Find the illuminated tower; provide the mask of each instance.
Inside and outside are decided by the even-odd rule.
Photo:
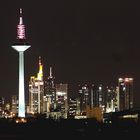
[[[17,26],[17,38],[18,42],[16,44],[12,45],[12,48],[19,52],[19,98],[18,113],[18,117],[25,117],[25,95],[24,91],[25,93],[24,88],[24,51],[28,49],[30,47],[32,47],[28,44],[27,44],[25,40],[26,40],[25,33],[25,25],[23,23],[22,13],[22,9],[20,9],[20,13],[19,24]]]
[[[131,109],[133,108],[133,78],[126,78],[122,79],[124,78],[119,78],[118,80],[119,94],[119,110],[121,111]]]
[[[39,72],[37,73],[37,77],[33,76],[31,76],[29,83],[29,105],[30,113],[34,114],[38,113],[40,113],[38,114],[43,113],[43,101],[44,89],[43,74],[43,66],[41,62],[41,57],[39,57]]]

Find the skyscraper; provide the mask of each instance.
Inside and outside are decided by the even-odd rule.
[[[36,114],[37,113],[43,113],[43,103],[44,89],[43,74],[43,65],[41,63],[41,57],[39,57],[39,71],[37,75],[37,77],[33,76],[30,77],[29,86],[29,107],[30,113]]]
[[[26,42],[25,29],[25,25],[23,23],[22,13],[22,9],[20,9],[20,13],[19,24],[17,26],[17,41],[13,46],[12,44],[12,48],[19,52],[19,102],[18,113],[18,117],[25,117],[25,98],[24,83],[24,51],[28,49],[30,47],[32,47]]]
[[[89,91],[90,92],[88,85],[87,87],[87,84],[83,84],[85,85],[79,85],[79,89],[78,93],[80,104],[80,114],[82,114],[86,112],[86,108],[88,104],[89,106],[89,93],[90,95]]]
[[[57,108],[61,113],[63,118],[67,118],[68,108],[68,84],[64,84],[60,83],[62,84],[56,84],[56,98]]]
[[[3,115],[4,109],[4,97],[0,97],[0,117],[4,116]]]
[[[118,80],[119,94],[119,110],[121,111],[131,109],[133,108],[133,78],[119,78]]]
[[[96,85],[94,85],[92,86],[92,90],[93,94],[92,92],[93,96],[93,107],[100,107],[104,109],[104,104],[105,106],[104,99],[105,99],[104,96],[104,92],[102,84],[98,85],[100,86]]]
[[[80,114],[86,113],[86,110],[87,106],[90,106],[90,108],[97,107],[101,107],[104,111],[104,94],[103,89],[101,83],[99,86],[93,85],[95,84],[89,85],[85,84],[83,85],[79,85],[79,90],[78,95],[79,93],[80,108]]]
[[[106,113],[111,112],[119,111],[118,110],[118,96],[117,87],[115,87],[111,86],[110,88],[108,87],[106,88],[105,93],[105,111]]]
[[[45,111],[49,112],[54,110],[55,108],[56,110],[56,102],[55,101],[56,97],[55,99],[56,95],[55,80],[55,78],[52,73],[52,67],[50,67],[50,72],[48,77],[46,81],[45,80],[45,85],[44,89],[45,87],[44,92],[46,97],[47,105],[47,110]]]

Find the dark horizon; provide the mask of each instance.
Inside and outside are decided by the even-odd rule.
[[[140,97],[139,93],[140,89],[140,73],[139,75],[140,68],[139,64],[140,56],[139,54],[140,50],[140,44],[139,40],[140,36],[140,21],[139,23],[140,10],[137,3],[126,1],[113,1],[109,0],[105,1],[102,0],[93,2],[92,0],[87,1],[81,0],[73,1],[75,0],[67,1],[61,0],[47,1],[43,1],[40,3],[30,0],[30,2],[18,1],[14,0],[11,2],[2,1],[0,7],[0,15],[1,19],[0,26],[1,30],[0,35],[1,38],[0,43],[1,49],[0,53],[1,67],[0,71],[1,75],[0,86],[1,93],[0,95],[9,98],[13,95],[18,93],[18,53],[11,48],[11,44],[16,43],[16,28],[19,18],[19,8],[23,8],[23,18],[26,29],[27,42],[31,43],[31,48],[25,52],[25,87],[28,88],[28,83],[30,76],[38,74],[38,57],[41,56],[44,69],[44,75],[48,76],[50,66],[53,66],[53,72],[57,82],[74,84],[75,87],[79,82],[84,83],[88,82],[100,84],[100,83],[106,86],[116,85],[119,77],[134,77],[134,107],[140,107],[140,103],[139,101]]]

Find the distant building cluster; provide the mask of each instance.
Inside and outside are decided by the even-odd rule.
[[[92,85],[94,84],[89,85],[85,84],[83,85],[79,85],[78,97],[74,99],[70,99],[69,102],[69,110],[68,115],[72,117],[78,117],[78,116],[82,118],[84,115],[88,118],[95,117],[97,118],[97,116],[95,116],[100,114],[100,117],[103,118],[103,114],[106,113],[123,111],[127,110],[131,110],[133,107],[133,78],[119,78],[118,81],[118,85],[114,87],[103,87],[101,84],[97,85]]]
[[[47,118],[56,118],[56,119],[60,117],[65,118],[67,118],[68,102],[68,84],[64,84],[60,83],[61,84],[55,84],[55,78],[52,74],[52,67],[50,67],[50,74],[45,81],[44,79],[43,81],[43,66],[41,63],[41,58],[39,58],[39,72],[37,76],[37,77],[32,76],[30,79],[29,84],[29,101],[28,112],[26,113],[33,114],[46,114]]]
[[[133,108],[133,78],[119,78],[118,81],[118,85],[114,87],[113,86],[109,87],[105,87],[101,84],[84,84],[78,85],[78,90],[76,94],[78,96],[71,98],[68,92],[68,84],[66,83],[61,84],[63,83],[56,84],[55,82],[55,78],[53,75],[52,71],[52,67],[50,67],[49,77],[44,77],[43,72],[43,66],[41,61],[41,57],[39,57],[39,71],[36,76],[32,76],[30,77],[29,86],[29,98],[27,102],[26,100],[26,112],[27,116],[33,116],[31,117],[41,114],[45,114],[46,118],[50,118],[54,119],[65,118],[63,119],[70,118],[80,119],[83,118],[96,118],[102,121],[104,113],[117,112],[127,110],[129,110]],[[0,98],[0,116],[3,117],[8,117],[7,114],[8,112],[11,118],[12,117],[17,116],[18,112],[18,96],[14,95],[13,95],[11,99],[11,103],[7,104],[6,105],[3,97]]]

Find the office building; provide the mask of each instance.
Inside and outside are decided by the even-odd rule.
[[[117,87],[112,87],[114,86],[110,87],[106,87],[105,96],[105,112],[107,113],[111,112],[115,112],[118,111],[119,106],[118,101],[119,100],[118,97]]]
[[[129,110],[133,108],[133,78],[119,78],[118,81],[119,95],[119,110],[121,111],[125,110]]]
[[[41,63],[41,57],[39,57],[39,71],[37,75],[37,77],[33,76],[30,77],[29,86],[29,107],[30,113],[34,114],[38,114],[43,113],[43,109],[44,95],[44,89],[43,74],[43,65]]]
[[[52,67],[50,67],[50,72],[48,78],[45,80],[44,85],[44,92],[45,98],[44,96],[45,108],[45,112],[49,113],[50,112],[54,111],[56,108],[56,93],[55,82],[55,78],[52,73]]]
[[[68,84],[64,84],[60,83],[62,84],[56,84],[56,107],[59,112],[61,112],[61,117],[63,118],[67,118],[68,108]]]
[[[88,86],[86,85],[88,84],[83,84],[85,85],[79,85],[78,98],[79,98],[80,106],[80,113],[81,115],[86,113],[86,108],[88,104],[89,106],[89,99],[90,101],[89,96],[90,92],[89,94],[90,91]]]

